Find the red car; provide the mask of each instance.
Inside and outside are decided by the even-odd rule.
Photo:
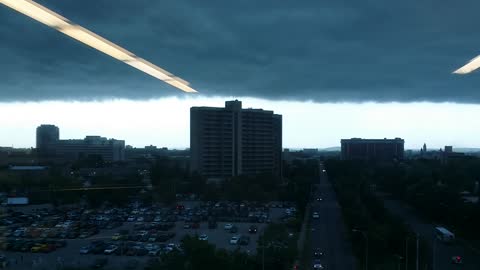
[[[192,223],[191,227],[192,229],[196,229],[200,228],[200,224],[196,222],[194,223]]]
[[[463,262],[462,257],[460,256],[454,256],[451,258],[451,262],[454,264],[462,264]]]

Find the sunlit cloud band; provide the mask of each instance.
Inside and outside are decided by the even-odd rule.
[[[129,65],[141,71],[167,83],[183,91],[192,93],[197,91],[190,87],[188,82],[175,76],[152,63],[139,57],[125,49],[86,29],[78,25],[72,23],[67,19],[45,7],[31,0],[0,0],[1,3],[39,22],[53,28],[74,39]]]

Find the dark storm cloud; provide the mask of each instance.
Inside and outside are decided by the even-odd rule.
[[[476,18],[480,5],[478,0],[449,1],[445,0],[363,0],[289,1],[267,0],[258,1],[200,0],[41,0],[40,2],[53,10],[187,80],[204,95],[221,95],[248,96],[277,99],[328,101],[433,101],[480,102],[480,76],[478,72],[465,76],[453,75],[450,73],[480,52],[479,22]],[[184,94],[150,77],[7,8],[0,5],[0,101],[81,100],[118,98],[143,99]]]

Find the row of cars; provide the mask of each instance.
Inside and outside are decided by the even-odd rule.
[[[175,237],[175,232],[166,231],[148,230],[135,230],[131,232],[127,230],[122,230],[112,235],[112,240],[117,241],[124,241],[147,242],[165,242]]]
[[[118,242],[109,242],[101,240],[95,240],[88,245],[83,247],[78,251],[82,255],[89,254],[102,255],[135,256],[158,256],[163,253],[167,253],[179,248],[180,247],[172,243],[168,244],[149,243],[135,242],[126,241]]]
[[[67,242],[64,240],[54,240],[40,239],[36,240],[16,239],[8,239],[2,242],[0,246],[2,250],[6,251],[21,252],[44,253],[49,253],[58,249],[67,246]]]
[[[118,216],[106,217],[98,214],[93,211],[46,209],[38,209],[32,213],[27,214],[17,211],[12,211],[3,216],[0,222],[3,226],[2,233],[2,237],[13,238],[42,239],[42,238],[61,239],[65,239],[86,238],[99,233],[100,229],[113,229],[123,225],[122,217]]]

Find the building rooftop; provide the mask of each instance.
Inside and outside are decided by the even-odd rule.
[[[10,166],[10,168],[8,169],[15,171],[39,171],[48,169],[48,167],[44,166]]]

